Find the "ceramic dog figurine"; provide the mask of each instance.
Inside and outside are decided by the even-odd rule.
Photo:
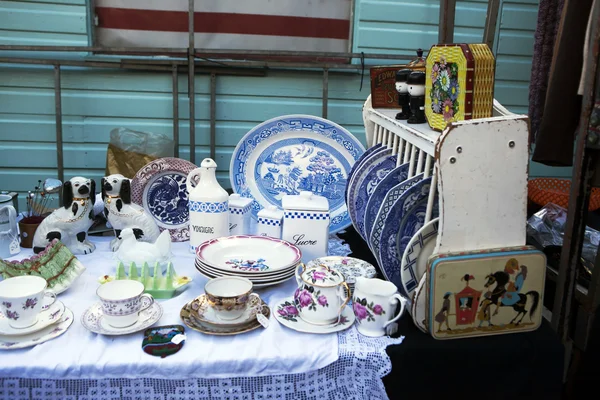
[[[130,227],[133,231],[137,240],[145,242],[154,243],[160,234],[160,231],[154,219],[143,207],[131,202],[131,184],[129,179],[120,174],[115,174],[102,178],[101,182],[105,216],[115,232],[115,238],[110,243],[112,251],[117,251],[122,243],[121,238],[121,231]]]
[[[94,215],[93,208],[95,200],[95,181],[84,177],[75,177],[64,183],[62,188],[63,206],[53,212],[41,222],[35,233],[33,240],[33,249],[36,254],[44,250],[49,243],[56,239],[60,240],[73,254],[91,254],[95,249],[95,245],[87,239],[87,232],[93,223]]]

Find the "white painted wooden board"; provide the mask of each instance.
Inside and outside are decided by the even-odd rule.
[[[499,247],[520,246],[526,243],[526,227],[528,148],[529,125],[527,117],[522,115],[512,115],[454,123],[443,132],[436,145],[436,165],[438,169],[438,183],[440,216],[439,233],[434,254],[452,252],[481,250]]]

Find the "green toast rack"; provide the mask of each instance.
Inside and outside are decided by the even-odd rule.
[[[150,266],[145,262],[141,268],[141,273],[138,273],[138,267],[132,262],[129,267],[129,274],[125,274],[125,267],[123,263],[119,261],[116,272],[116,276],[104,275],[98,279],[101,284],[114,280],[132,279],[143,283],[145,287],[145,292],[151,295],[156,299],[168,299],[176,296],[176,291],[192,281],[191,277],[183,276],[177,276],[172,263],[168,263],[164,277],[161,272],[161,265],[157,262],[154,266],[153,276],[150,276]]]

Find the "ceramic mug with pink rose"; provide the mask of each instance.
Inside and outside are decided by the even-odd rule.
[[[296,275],[298,287],[294,295],[294,303],[301,319],[309,323],[316,325],[327,325],[337,323],[340,316],[344,308],[350,299],[350,291],[343,275],[339,272],[324,265],[320,265],[310,268],[306,268],[304,264],[301,264],[301,273],[297,268]]]
[[[354,291],[352,299],[352,306],[356,318],[357,330],[362,334],[366,336],[375,337],[386,335],[385,327],[398,320],[403,314],[406,302],[406,299],[399,294],[397,288],[393,283],[379,279],[373,278],[369,279],[361,277],[357,277]],[[400,303],[400,311],[394,316],[398,303]]]

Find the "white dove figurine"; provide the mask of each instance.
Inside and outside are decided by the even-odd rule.
[[[132,228],[127,228],[122,230],[120,234],[122,241],[121,245],[116,253],[117,258],[122,262],[128,264],[135,262],[139,267],[146,262],[151,266],[157,262],[162,263],[166,262],[171,256],[171,240],[169,231],[165,230],[160,234],[154,243],[150,243],[137,241]]]

